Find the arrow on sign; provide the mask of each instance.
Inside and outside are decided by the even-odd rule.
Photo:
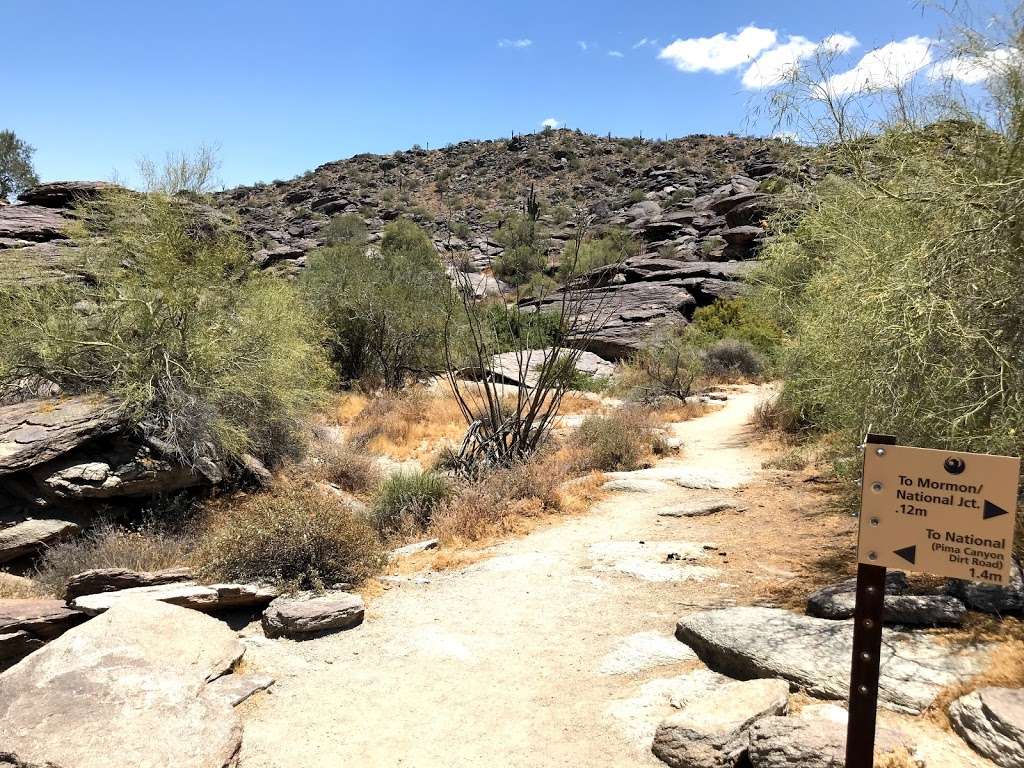
[[[1008,511],[985,499],[983,511],[983,519],[987,520],[988,519],[1008,514]]]
[[[896,550],[894,553],[911,564],[916,564],[916,545]]]

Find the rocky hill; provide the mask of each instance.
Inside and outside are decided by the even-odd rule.
[[[534,189],[540,203],[540,221],[549,243],[548,264],[553,271],[582,214],[598,229],[609,226],[627,227],[644,244],[643,252],[603,285],[613,295],[611,321],[593,345],[593,351],[617,359],[643,344],[657,329],[686,322],[695,307],[737,292],[737,282],[764,240],[761,224],[772,207],[772,195],[791,181],[805,177],[809,169],[801,148],[779,140],[701,135],[663,141],[605,138],[562,129],[492,141],[471,141],[429,151],[418,147],[389,155],[361,155],[323,165],[292,180],[235,189],[217,195],[217,205],[236,216],[256,244],[255,260],[263,268],[285,275],[297,274],[310,251],[324,243],[324,230],[333,215],[355,213],[366,221],[374,240],[388,221],[406,215],[428,230],[442,256],[481,295],[496,294],[505,288],[488,273],[492,261],[503,253],[498,232],[512,214],[523,210],[527,193]]]

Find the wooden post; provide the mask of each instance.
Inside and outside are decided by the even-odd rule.
[[[884,605],[886,568],[861,562],[858,567],[849,699],[845,768],[873,768]],[[865,451],[873,450],[873,446],[896,444],[896,439],[890,436],[869,434],[865,440]]]

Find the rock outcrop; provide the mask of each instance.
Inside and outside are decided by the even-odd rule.
[[[70,602],[71,607],[92,616],[99,615],[123,602],[133,602],[140,599],[166,603],[202,612],[214,612],[237,608],[256,608],[268,605],[280,593],[276,588],[243,584],[222,584],[202,585],[191,582],[182,582],[132,588],[80,596]]]
[[[1024,569],[1020,560],[1015,557],[1011,564],[1011,574],[1009,582],[1004,586],[961,580],[951,580],[948,585],[948,593],[961,600],[968,608],[976,611],[1000,615],[1018,615],[1024,612]]]
[[[751,607],[740,607],[692,614],[679,620],[676,637],[691,647],[706,664],[714,670],[740,679],[783,678],[804,689],[812,695],[828,699],[845,699],[848,693],[853,628],[851,621],[835,621],[805,616],[778,609]],[[879,701],[883,705],[897,710],[918,713],[926,709],[946,686],[963,682],[982,671],[989,649],[981,644],[952,649],[940,637],[889,630],[882,650]]]
[[[11,765],[104,768],[115,765],[161,768],[224,768],[235,763],[241,741],[241,725],[228,698],[209,689],[210,682],[232,671],[245,649],[228,626],[196,612],[149,600],[126,601],[100,617],[74,628],[0,675],[0,757]]]
[[[905,575],[900,572],[889,572],[886,579],[886,594],[884,604],[884,621],[888,624],[912,626],[960,625],[967,610],[958,598],[946,595],[927,595],[905,594],[908,589]],[[856,578],[820,589],[808,597],[807,614],[815,617],[838,620],[853,618],[856,601]]]
[[[111,592],[143,587],[151,587],[190,581],[194,578],[189,568],[179,568],[153,572],[140,572],[116,568],[106,568],[89,570],[75,575],[68,581],[65,591],[65,600],[69,603],[82,596]]]
[[[954,701],[949,708],[949,719],[955,731],[977,752],[1003,768],[1024,768],[1024,690],[990,687],[979,689]]]
[[[753,724],[749,731],[749,761],[752,768],[842,768],[845,764],[846,725],[844,721],[811,715],[798,717],[767,717]],[[875,757],[897,754],[902,750],[905,754],[913,752],[913,742],[905,735],[886,728],[878,728],[876,732]]]

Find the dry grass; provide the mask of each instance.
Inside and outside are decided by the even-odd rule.
[[[4,572],[0,572],[0,599],[23,599],[34,598],[42,596],[43,592],[36,583],[29,579]]]
[[[434,393],[422,388],[415,388],[398,393],[387,393],[371,399],[355,394],[342,397],[335,409],[336,423],[349,427],[349,442],[353,447],[403,460],[417,459],[427,463],[446,445],[458,442],[465,432],[466,425],[455,401],[448,393]]]
[[[310,461],[311,470],[309,474],[313,478],[333,485],[350,493],[364,495],[376,488],[382,479],[379,464],[372,457],[353,449],[349,444],[321,443],[314,450]]]
[[[72,576],[87,570],[99,568],[122,568],[135,571],[154,571],[190,565],[192,558],[192,547],[188,537],[170,535],[146,527],[131,531],[102,523],[83,536],[58,543],[46,549],[32,577],[42,591],[55,596],[63,596],[67,582]]]
[[[644,409],[630,407],[620,409],[603,416],[588,416],[582,423],[570,441],[578,451],[578,469],[582,471],[630,471],[652,464],[656,457],[666,454],[668,449],[657,429],[661,423],[652,412]]]

